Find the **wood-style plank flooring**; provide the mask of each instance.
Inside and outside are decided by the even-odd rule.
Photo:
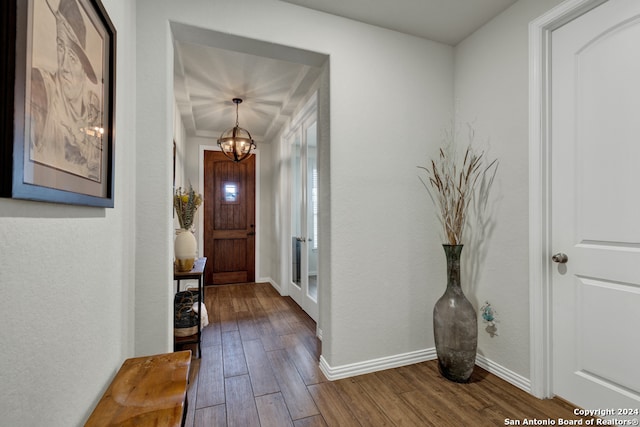
[[[326,379],[318,367],[320,343],[315,336],[315,324],[289,297],[282,297],[267,283],[206,287],[205,301],[211,323],[203,332],[202,358],[193,360],[186,426],[261,427],[362,426],[505,426],[510,421],[539,420],[578,419],[573,414],[573,407],[560,399],[538,400],[477,366],[469,384],[457,384],[444,379],[438,373],[436,360],[331,382]]]

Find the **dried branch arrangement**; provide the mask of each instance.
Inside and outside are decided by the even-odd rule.
[[[417,166],[426,172],[427,179],[420,178],[435,205],[439,210],[438,217],[444,229],[445,238],[449,245],[461,245],[462,234],[467,220],[469,206],[477,190],[480,189],[477,196],[485,199],[480,204],[485,206],[487,196],[497,168],[497,158],[487,164],[484,152],[476,152],[472,147],[475,132],[469,125],[469,143],[460,162],[456,152],[453,132],[445,132],[445,146],[439,150],[438,158],[430,161],[430,166]],[[488,181],[484,180],[488,175]]]
[[[190,229],[193,225],[195,214],[198,208],[202,203],[202,196],[194,191],[191,185],[190,185],[188,190],[179,188],[174,191],[173,202],[180,226],[183,229]]]

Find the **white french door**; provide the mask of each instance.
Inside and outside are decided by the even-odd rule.
[[[290,147],[290,247],[288,272],[289,282],[289,294],[312,319],[317,322],[318,318],[318,289],[319,285],[318,274],[318,180],[317,155],[317,116],[314,102],[312,109],[306,112],[296,126],[288,140]]]
[[[586,409],[610,409],[614,412],[600,414],[612,418],[637,420],[640,407],[640,369],[637,364],[640,353],[640,214],[640,169],[637,165],[640,154],[640,119],[640,0],[609,0],[552,32],[551,93],[551,246],[553,251],[551,277],[553,352],[553,389],[556,394]]]

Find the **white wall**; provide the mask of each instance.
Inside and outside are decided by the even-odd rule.
[[[136,300],[145,302],[136,306],[135,329],[136,333],[135,350],[137,355],[162,353],[173,350],[173,320],[172,316],[173,294],[173,250],[174,230],[172,218],[173,207],[172,198],[172,147],[174,117],[173,112],[174,99],[172,89],[172,59],[169,55],[170,39],[167,22],[162,22],[167,28],[159,33],[150,26],[144,2],[136,2],[136,30],[137,52],[135,75],[136,89],[135,101],[137,117],[136,138],[136,155],[138,159],[135,172],[136,194]]]
[[[184,169],[187,163],[188,151],[189,146],[185,129],[181,118],[178,112],[178,108],[174,101],[173,124],[173,141],[176,145],[175,186],[177,188],[188,188],[190,180],[191,178],[185,175],[189,172]],[[175,224],[176,228],[179,228],[179,224],[176,218]],[[191,180],[195,184],[197,185],[197,180]],[[168,146],[172,148],[172,143]]]
[[[169,20],[271,42],[310,50],[330,55],[330,94],[331,148],[329,228],[324,229],[323,241],[329,242],[328,257],[320,257],[329,263],[323,310],[327,313],[323,352],[330,365],[335,366],[432,347],[431,307],[444,279],[443,260],[434,233],[430,229],[432,209],[418,179],[416,166],[431,141],[435,141],[452,108],[453,88],[453,53],[450,47],[309,10],[274,0],[230,1],[200,1],[140,0],[138,4],[138,155],[143,153],[158,172],[138,176],[138,218],[147,221],[138,227],[138,260],[143,272],[136,278],[148,306],[147,311],[138,315],[140,339],[136,341],[138,351],[159,351],[167,348],[170,337],[170,309],[169,304],[171,236],[167,223],[170,186],[162,171],[169,170],[170,159],[166,151],[156,149],[170,138],[171,130],[164,127],[172,104],[172,55]]]
[[[260,214],[259,221],[256,226],[256,231],[259,241],[256,251],[258,263],[256,271],[256,280],[265,280],[274,279],[273,274],[276,270],[272,267],[278,258],[278,253],[273,246],[277,230],[273,225],[273,220],[276,216],[275,209],[275,200],[277,200],[274,193],[274,176],[276,169],[274,162],[273,151],[273,145],[259,147],[260,174],[259,181],[259,188],[255,189],[260,194],[258,207]]]
[[[118,44],[116,80],[115,207],[111,209],[93,208],[0,199],[0,385],[0,426],[74,426],[83,424],[124,359],[133,355],[134,283],[133,279],[135,194],[133,170],[135,166],[135,100],[129,96],[136,91],[132,77],[135,71],[135,9],[128,0],[102,0],[117,30],[117,38],[128,42]]]
[[[474,122],[479,142],[485,141],[490,156],[499,158],[500,164],[492,198],[491,216],[486,237],[480,250],[481,266],[474,273],[474,288],[469,295],[478,309],[487,299],[498,312],[498,336],[492,338],[484,330],[485,326],[480,319],[479,353],[499,364],[525,377],[529,377],[529,344],[528,203],[528,23],[556,5],[561,0],[521,0],[457,46],[455,50],[455,95],[460,120]],[[462,282],[470,282],[471,265],[466,263],[466,277]],[[464,249],[462,257],[479,248],[476,246]]]

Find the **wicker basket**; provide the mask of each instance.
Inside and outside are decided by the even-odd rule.
[[[197,290],[189,290],[176,293],[174,300],[174,336],[179,337],[185,337],[193,335],[198,332],[198,323],[200,319],[198,315],[193,309],[194,304],[197,304],[199,300],[199,294]]]
[[[197,326],[192,326],[194,327],[186,328],[174,328],[174,336],[177,337],[188,337],[197,334]]]

